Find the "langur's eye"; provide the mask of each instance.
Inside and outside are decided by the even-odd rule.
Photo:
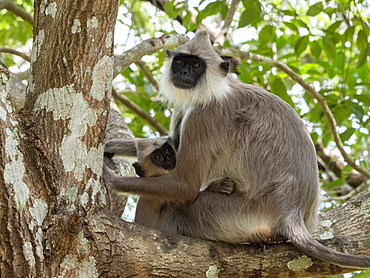
[[[165,153],[170,153],[171,152],[171,148],[166,148],[165,151]]]
[[[200,63],[198,62],[194,62],[196,63],[193,63],[192,67],[193,65],[193,68],[199,68],[200,67]]]
[[[182,60],[177,59],[176,61],[175,59],[175,63],[179,65],[182,64]]]
[[[163,155],[158,154],[156,155],[155,155],[154,159],[157,160],[161,160],[162,156]]]

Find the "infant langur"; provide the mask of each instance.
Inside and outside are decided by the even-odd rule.
[[[135,222],[152,228],[156,228],[166,232],[190,236],[207,239],[214,239],[206,234],[210,227],[203,224],[199,225],[202,221],[193,218],[196,216],[194,209],[199,209],[200,203],[197,198],[193,204],[183,204],[173,203],[149,196],[141,196],[137,205],[135,218]],[[133,164],[136,174],[141,177],[155,177],[169,174],[176,166],[176,154],[167,137],[143,139],[113,140],[107,142],[105,150],[105,156],[111,157],[115,154],[120,154],[126,156],[137,156],[138,161]],[[216,193],[221,193],[227,195],[233,194],[234,188],[234,183],[229,177],[212,182],[203,192],[200,192],[200,200],[206,201],[202,196],[210,198]],[[206,214],[207,219],[213,216]]]

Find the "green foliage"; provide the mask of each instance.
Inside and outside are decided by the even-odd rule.
[[[0,10],[0,48],[11,48],[16,49],[22,47],[31,40],[33,35],[32,28],[31,24],[25,21],[19,17],[10,12],[5,9]],[[24,1],[19,0],[15,1],[15,3],[21,7],[26,11],[31,14],[33,14],[33,1],[27,0]],[[13,57],[8,54],[4,54],[5,65],[9,66],[14,65]]]
[[[0,10],[0,29],[1,47],[19,47],[25,44],[32,36],[32,26],[27,22],[10,12],[4,9]],[[26,11],[31,14],[33,14],[33,1],[27,0],[22,1],[20,0],[15,1],[15,3],[21,7]]]
[[[370,106],[370,66],[369,62],[370,50],[370,2],[366,0],[353,1],[343,0],[310,1],[260,0],[246,0],[239,3],[228,34],[230,40],[225,42],[225,46],[233,45],[242,49],[277,60],[286,64],[307,83],[314,87],[325,100],[334,116],[341,139],[347,151],[356,162],[365,168],[370,168],[369,148]],[[116,50],[119,54],[143,40],[166,33],[175,32],[185,33],[196,30],[201,23],[214,27],[219,26],[229,10],[230,1],[222,0],[178,1],[172,0],[155,2],[164,4],[156,8],[149,1],[121,0],[118,23],[119,27],[116,33]],[[300,87],[286,74],[262,62],[242,61],[237,66],[238,78],[244,82],[260,86],[279,96],[292,106],[307,124],[314,143],[319,141],[327,148],[332,150],[337,160],[342,160],[334,145],[328,121],[317,101]],[[115,85],[133,102],[167,128],[169,127],[169,111],[167,105],[162,102],[154,85],[150,83],[140,68],[133,65],[121,73]],[[0,12],[0,46],[19,50],[28,49],[32,39],[32,26],[3,8]],[[124,117],[130,121],[129,126],[136,137],[149,136],[156,132],[154,128],[149,129],[146,121],[124,106],[119,105]],[[143,58],[149,71],[155,79],[159,80],[165,56],[163,51]],[[340,177],[332,176],[332,179],[322,179],[323,189],[332,191],[345,183],[346,174],[352,170],[349,166],[345,166]],[[33,12],[33,0],[13,0],[31,15]],[[3,54],[7,66],[17,65],[13,55]],[[353,275],[353,277],[370,277],[368,271]],[[336,196],[335,192],[329,195]]]
[[[244,10],[241,15],[239,21],[238,28],[240,28],[244,27],[248,25],[255,27],[262,21],[262,10],[261,3],[257,0],[252,0],[248,1],[241,1],[243,5],[244,9]]]

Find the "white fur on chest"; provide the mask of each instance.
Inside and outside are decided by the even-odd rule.
[[[229,79],[221,76],[218,78],[212,77],[211,79],[210,73],[206,72],[205,74],[198,83],[195,88],[191,89],[181,89],[174,86],[171,77],[170,63],[167,61],[165,67],[166,69],[161,79],[160,84],[160,92],[174,107],[174,108],[184,112],[191,108],[204,106],[214,101],[221,101],[228,96],[231,90],[229,83]]]

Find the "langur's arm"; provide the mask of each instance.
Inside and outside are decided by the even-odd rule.
[[[145,177],[141,178],[133,177],[123,177],[116,174],[106,166],[104,168],[103,178],[108,185],[114,190],[118,192],[125,192],[142,196],[147,196],[156,198],[167,201],[184,203],[192,201],[196,198],[209,170],[212,160],[211,149],[202,147],[203,142],[208,140],[202,138],[192,141],[187,139],[188,136],[183,136],[181,140],[181,145],[177,157],[176,168],[172,170],[170,174],[164,176],[154,177]]]
[[[116,139],[114,140],[110,140],[105,143],[104,155],[108,157],[112,157],[114,154],[118,154],[126,156],[132,156],[136,157],[137,153],[136,146],[136,140],[134,139],[122,139],[120,140]]]

